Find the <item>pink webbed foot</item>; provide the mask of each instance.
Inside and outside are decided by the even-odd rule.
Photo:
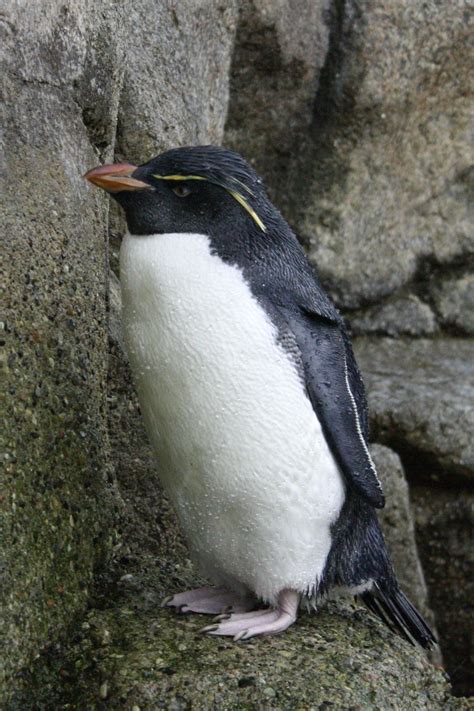
[[[243,598],[223,588],[202,587],[197,589],[177,594],[164,600],[162,604],[163,607],[175,608],[178,612],[184,613],[217,614],[232,610],[238,613],[244,612],[253,609],[255,605],[255,600],[248,598]]]
[[[243,613],[236,613],[221,616],[216,624],[206,626],[201,631],[213,636],[232,636],[234,641],[245,640],[258,635],[269,635],[281,633],[296,621],[299,602],[299,594],[290,590],[280,592],[277,608],[269,608]]]

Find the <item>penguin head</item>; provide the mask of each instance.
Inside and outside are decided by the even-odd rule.
[[[92,183],[106,190],[124,209],[129,230],[132,235],[191,232],[218,236],[255,233],[264,234],[280,219],[279,213],[269,200],[262,181],[250,165],[236,152],[213,146],[198,146],[172,149],[139,166],[126,163],[101,166],[88,171],[84,177]]]

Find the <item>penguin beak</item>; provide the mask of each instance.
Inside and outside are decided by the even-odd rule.
[[[149,189],[153,189],[151,185],[145,182],[133,178],[132,175],[137,169],[136,165],[125,163],[114,164],[99,166],[90,170],[84,174],[84,178],[93,184],[109,192],[113,193],[123,191],[135,191]]]

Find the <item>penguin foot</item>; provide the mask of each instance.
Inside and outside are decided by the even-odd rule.
[[[281,633],[296,621],[299,602],[299,594],[291,590],[284,590],[279,595],[277,608],[268,608],[247,612],[219,616],[219,623],[206,626],[200,631],[213,636],[232,636],[234,641],[245,640],[258,635],[268,635]]]
[[[215,615],[221,613],[225,615],[231,614],[231,612],[241,613],[255,608],[255,601],[250,598],[243,598],[234,593],[222,588],[204,587],[177,594],[164,600],[161,607],[175,608],[179,613],[191,613],[210,614]]]

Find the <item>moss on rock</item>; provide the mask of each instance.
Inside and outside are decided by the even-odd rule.
[[[261,638],[242,643],[202,636],[199,631],[209,618],[202,616],[181,616],[160,607],[160,600],[165,590],[153,586],[153,576],[145,571],[118,581],[108,592],[104,607],[99,606],[87,615],[81,629],[68,649],[59,649],[26,679],[11,708],[25,708],[35,698],[36,708],[107,710],[136,710],[209,708],[230,709],[270,708],[275,709],[303,708],[376,709],[445,709],[450,700],[446,676],[429,663],[422,653],[391,633],[364,609],[343,601],[330,603],[315,615],[301,614],[298,624],[279,637]]]

